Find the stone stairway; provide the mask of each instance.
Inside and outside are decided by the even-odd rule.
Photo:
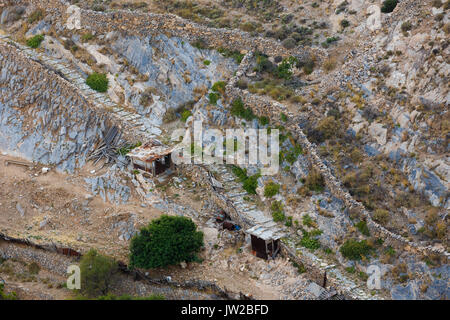
[[[148,140],[157,138],[161,130],[147,119],[139,114],[129,110],[125,110],[120,106],[111,100],[108,94],[98,92],[92,89],[86,84],[86,80],[81,73],[73,68],[67,61],[49,56],[45,52],[30,48],[19,43],[13,41],[6,35],[0,35],[0,42],[6,42],[16,47],[24,54],[31,59],[36,61],[48,68],[58,73],[77,88],[82,96],[96,106],[100,106],[104,109],[110,111],[111,116],[122,122],[126,122],[127,126],[137,132],[143,139]]]
[[[328,280],[332,282],[332,284],[340,290],[344,292],[352,298],[360,300],[383,300],[384,298],[379,294],[375,292],[372,294],[367,287],[365,282],[361,280],[356,281],[350,278],[343,273],[340,267],[334,264],[330,264],[324,259],[318,257],[313,253],[307,249],[301,247],[297,247],[296,250],[300,255],[305,257],[316,267],[326,272]]]
[[[241,182],[239,182],[237,178],[232,172],[230,166],[217,164],[215,165],[209,165],[206,167],[209,172],[215,173],[215,178],[222,184],[223,188],[221,192],[230,202],[241,217],[245,217],[244,221],[251,221],[255,225],[264,223],[268,221],[272,221],[271,217],[259,209],[258,209],[256,205],[250,202],[246,199],[249,195],[243,188]]]

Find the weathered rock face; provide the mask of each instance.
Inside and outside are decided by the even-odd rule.
[[[108,38],[116,38],[110,47],[120,55],[126,58],[128,62],[138,70],[140,74],[148,76],[148,81],[139,85],[141,89],[149,88],[156,89],[154,94],[159,97],[163,105],[167,108],[175,108],[181,104],[194,99],[195,89],[205,87],[209,88],[214,82],[230,78],[238,66],[230,59],[224,59],[222,55],[216,51],[210,50],[200,50],[194,47],[178,38],[169,38],[162,34],[140,38],[136,36],[115,36],[108,33]],[[133,95],[136,88],[131,88],[125,92],[126,100],[131,100],[134,107],[142,113],[146,112],[140,102],[140,96]]]
[[[78,167],[83,166],[91,148],[98,138],[108,121],[106,116],[93,110],[89,105],[71,86],[56,75],[37,64],[28,60],[12,46],[0,44],[0,51],[0,149],[4,151],[32,161],[55,165],[60,169],[72,172]]]

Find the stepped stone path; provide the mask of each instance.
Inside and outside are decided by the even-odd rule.
[[[49,56],[42,52],[13,41],[6,35],[0,35],[0,41],[6,42],[13,45],[29,58],[38,62],[50,69],[57,72],[76,87],[84,98],[97,106],[101,106],[106,110],[110,110],[110,115],[114,118],[121,122],[125,122],[129,128],[133,129],[139,136],[146,140],[156,139],[161,131],[158,127],[151,123],[144,117],[137,113],[128,110],[124,110],[121,106],[112,101],[107,93],[101,93],[92,89],[86,84],[86,80],[79,71],[75,70],[67,61]]]
[[[379,293],[374,292],[374,294],[370,293],[366,285],[363,281],[358,281],[358,285],[354,280],[348,278],[341,270],[338,265],[332,264],[328,264],[327,261],[318,257],[307,249],[303,248],[296,248],[297,251],[301,252],[301,256],[305,256],[318,268],[324,270],[327,274],[327,279],[332,280],[332,283],[340,289],[348,294],[351,298],[361,300],[383,300],[384,298]]]
[[[222,194],[236,210],[239,216],[245,218],[240,220],[251,221],[254,225],[272,221],[272,218],[257,208],[257,206],[245,199],[250,195],[243,189],[241,182],[239,182],[237,178],[231,171],[230,167],[226,165],[209,165],[205,168],[210,172],[216,173],[215,178],[223,185]]]

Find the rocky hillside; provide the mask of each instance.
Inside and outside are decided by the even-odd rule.
[[[373,1],[353,0],[301,1],[273,0],[121,1],[8,0],[0,4],[0,149],[4,154],[58,168],[63,174],[78,175],[86,190],[100,201],[123,205],[141,201],[141,207],[191,217],[209,236],[205,263],[174,271],[181,280],[194,275],[213,282],[216,270],[232,270],[241,281],[232,281],[220,275],[220,285],[242,291],[247,278],[251,288],[265,287],[260,297],[294,299],[322,297],[336,292],[358,299],[448,299],[449,211],[450,207],[449,106],[449,1],[377,0]],[[260,175],[263,164],[235,167],[218,165],[178,167],[176,173],[160,178],[141,175],[129,165],[128,151],[152,138],[170,146],[170,137],[176,129],[188,130],[195,120],[202,120],[209,129],[278,129],[280,133],[280,171],[273,175]],[[282,256],[266,268],[251,257],[248,238],[222,231],[219,236],[213,213],[225,210],[244,229],[262,219],[274,220],[284,231]],[[120,258],[126,259],[126,245],[137,229],[152,218],[143,213],[128,212],[129,218],[112,226],[121,234],[109,234],[98,220],[93,220],[89,238],[97,227],[104,239],[119,237]],[[120,144],[116,150],[115,163],[89,161],[112,127],[117,128]],[[81,251],[88,246],[71,234],[66,240],[41,227],[46,239],[56,239]],[[373,264],[381,269],[381,289],[369,290],[365,284]],[[80,9],[80,29],[67,28],[71,4]],[[329,284],[316,297],[310,284],[328,274]],[[116,248],[91,241],[87,243],[110,255]],[[104,90],[93,91],[92,75],[107,83]],[[23,235],[26,224],[8,224],[8,231]],[[202,146],[216,149],[218,143],[204,138]],[[53,224],[57,230],[66,230],[62,222]],[[226,264],[217,262],[218,258],[228,259]]]

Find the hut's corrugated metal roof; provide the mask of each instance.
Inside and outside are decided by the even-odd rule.
[[[275,222],[271,221],[268,221],[261,224],[256,225],[246,231],[246,233],[250,234],[255,236],[266,241],[269,240],[277,240],[285,236],[284,230],[280,228]]]
[[[130,151],[127,155],[131,158],[146,162],[151,162],[161,158],[171,153],[172,153],[173,149],[163,144],[156,140],[152,140]]]

